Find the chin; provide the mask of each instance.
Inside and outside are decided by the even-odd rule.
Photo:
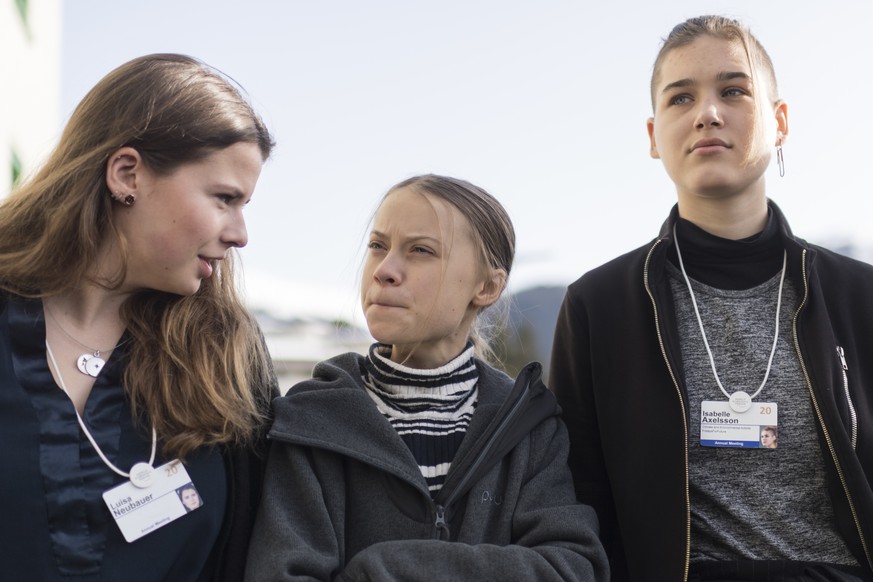
[[[184,285],[168,285],[161,287],[154,287],[155,290],[184,297],[194,296],[201,288],[201,283],[198,279],[196,283],[192,283]]]
[[[409,343],[403,336],[402,332],[398,332],[397,330],[387,330],[383,328],[381,329],[377,326],[368,327],[370,334],[373,338],[373,339],[379,343],[393,346],[400,344]]]

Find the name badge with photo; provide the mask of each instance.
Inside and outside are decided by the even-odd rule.
[[[154,481],[149,487],[141,488],[128,481],[103,493],[104,500],[124,537],[127,542],[132,542],[166,525],[203,505],[203,501],[193,484],[183,464],[177,459],[154,469]]]
[[[700,445],[710,447],[749,448],[777,448],[777,404],[772,402],[755,402],[746,412],[735,412],[727,401],[703,401],[701,405],[701,416]]]

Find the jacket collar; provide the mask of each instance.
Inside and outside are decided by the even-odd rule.
[[[268,437],[274,440],[333,451],[378,467],[407,481],[424,485],[424,480],[412,453],[387,420],[377,409],[371,400],[362,379],[361,368],[364,364],[364,356],[354,353],[346,353],[316,364],[312,379],[301,382],[290,389],[286,395],[273,400],[274,422]],[[478,404],[456,458],[475,444],[503,404],[507,393],[498,386],[513,384],[508,376],[476,360],[479,376]]]
[[[785,216],[776,203],[768,198],[767,203],[769,211],[777,223],[779,231],[783,239],[797,240],[793,234]],[[673,228],[679,218],[678,203],[672,207],[668,217],[662,225],[660,231],[658,239],[669,241],[672,245],[672,236]]]
[[[785,216],[776,203],[768,199],[768,209],[777,225],[777,227],[788,255],[789,268],[788,273],[791,278],[796,281],[801,280],[802,274],[799,267],[802,260],[803,251],[807,251],[808,263],[810,265],[816,251],[803,239],[795,237]],[[673,234],[673,228],[679,218],[678,203],[673,206],[669,215],[661,227],[658,237],[650,247],[651,256],[650,261],[650,271],[657,273],[662,273],[668,250],[674,243]]]

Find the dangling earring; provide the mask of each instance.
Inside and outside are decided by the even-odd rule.
[[[784,177],[785,173],[785,168],[783,155],[782,148],[782,140],[780,139],[777,143],[777,149],[776,153],[777,157],[777,163],[780,177]]]

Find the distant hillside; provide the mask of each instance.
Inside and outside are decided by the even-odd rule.
[[[507,372],[513,375],[523,366],[530,361],[538,361],[542,363],[547,377],[553,336],[558,313],[566,288],[562,286],[540,286],[512,294],[508,327],[495,343],[495,348],[502,361]]]

